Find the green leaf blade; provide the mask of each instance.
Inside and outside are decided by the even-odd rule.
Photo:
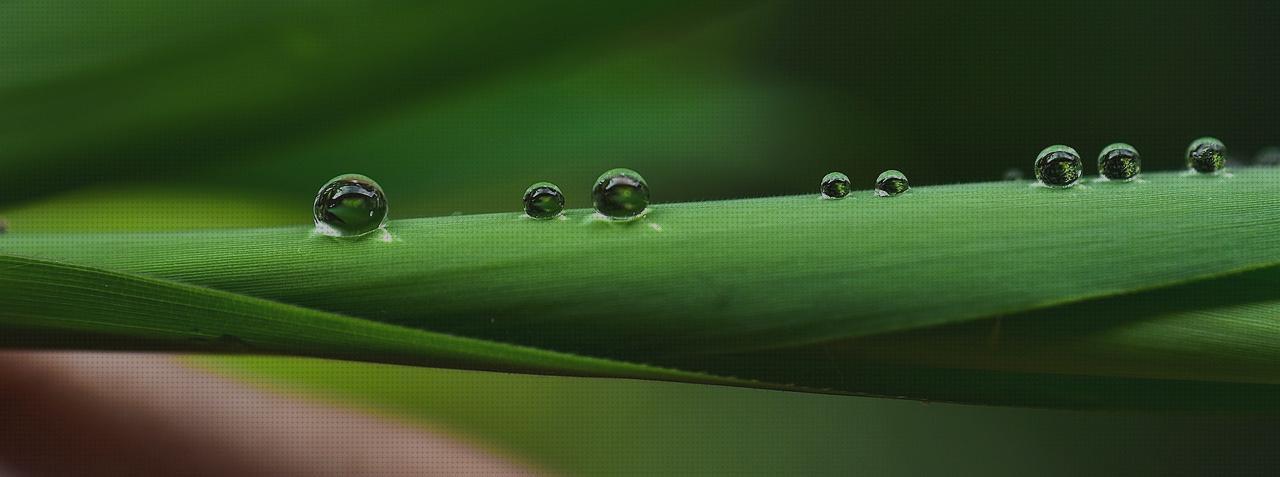
[[[1144,182],[1049,190],[1019,182],[920,187],[901,197],[880,199],[863,192],[843,201],[821,201],[815,195],[655,206],[646,218],[625,224],[601,221],[578,209],[561,221],[532,221],[513,213],[394,221],[385,235],[352,242],[316,236],[304,227],[153,234],[10,235],[2,241],[5,253],[144,275],[376,321],[475,339],[682,369],[700,383],[711,375],[757,380],[742,385],[1004,404],[1130,408],[1153,393],[1176,392],[1198,397],[1224,392],[1216,401],[1176,400],[1172,409],[1230,402],[1243,408],[1266,410],[1280,378],[1268,364],[1280,357],[1280,331],[1264,319],[1277,314],[1280,249],[1276,169],[1247,169],[1226,177],[1187,177],[1178,173],[1148,174]],[[1152,306],[1196,296],[1187,308]],[[491,367],[521,372],[518,362]],[[1006,332],[994,341],[989,336],[1001,325]]]
[[[0,343],[18,347],[89,348],[227,352],[295,355],[430,366],[566,375],[624,377],[719,384],[741,384],[735,380],[527,348],[405,328],[169,282],[32,259],[0,256],[0,285],[6,292],[5,308],[0,311]]]
[[[1263,268],[1280,263],[1280,217],[1272,212],[1280,203],[1273,191],[1280,171],[1250,170],[1229,178],[1182,177],[1174,173],[1150,174],[1145,183],[1100,185],[1063,191],[1034,188],[1024,183],[993,183],[919,188],[903,197],[879,199],[860,192],[855,199],[833,202],[806,196],[656,206],[644,220],[622,225],[600,222],[579,209],[555,224],[523,220],[517,213],[394,221],[389,228],[392,240],[335,241],[300,228],[166,234],[5,237],[5,251],[174,280],[402,325],[557,349],[632,354],[660,347],[664,353],[705,353],[784,346],[890,332],[1008,314]]]

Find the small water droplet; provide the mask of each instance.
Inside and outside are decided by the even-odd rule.
[[[645,180],[636,172],[630,169],[618,168],[606,172],[598,178],[593,188],[593,201],[595,209],[603,216],[617,220],[627,220],[640,216],[646,212],[650,201],[650,190]]]
[[[823,177],[820,187],[821,194],[824,199],[842,199],[849,195],[852,189],[852,185],[850,180],[847,175],[839,172],[832,172]]]
[[[0,219],[0,234],[3,234],[7,232],[9,227],[8,223],[5,219],[1,218]]]
[[[1004,172],[1003,176],[1003,180],[1008,181],[1019,181],[1024,179],[1025,175],[1023,170],[1016,168],[1010,168]]]
[[[1098,168],[1101,175],[1109,180],[1124,181],[1130,181],[1140,173],[1141,167],[1141,159],[1137,149],[1126,143],[1113,143],[1103,148],[1098,157]]]
[[[377,183],[368,177],[357,174],[345,174],[334,178],[324,185],[318,192],[313,205],[313,216],[317,231],[325,235],[348,237],[364,235],[380,228],[386,223],[388,206],[385,194]]]
[[[875,185],[876,194],[881,197],[885,197],[896,196],[908,191],[910,187],[905,175],[899,171],[895,170],[887,170],[879,175],[876,180]]]
[[[1202,174],[1217,174],[1225,167],[1225,145],[1218,139],[1211,137],[1202,137],[1192,142],[1187,148],[1186,157],[1188,167]]]
[[[1270,146],[1259,151],[1254,160],[1255,165],[1264,166],[1275,166],[1280,165],[1280,147]]]
[[[527,216],[537,219],[552,219],[562,215],[565,204],[565,198],[559,187],[549,182],[540,182],[532,185],[527,189],[523,197],[524,210]]]
[[[1040,183],[1049,187],[1062,188],[1070,187],[1076,184],[1082,176],[1083,168],[1082,160],[1076,150],[1068,146],[1062,145],[1054,145],[1044,148],[1037,157],[1034,166],[1035,174]]]

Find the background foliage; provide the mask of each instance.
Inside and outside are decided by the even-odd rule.
[[[1279,140],[1273,118],[1280,104],[1274,88],[1278,8],[1274,3],[1100,2],[797,2],[635,1],[597,5],[575,2],[187,2],[179,4],[119,0],[92,5],[75,2],[0,3],[0,154],[0,212],[12,234],[67,231],[174,230],[306,224],[311,196],[323,181],[341,172],[362,172],[387,188],[394,218],[515,210],[525,185],[550,179],[567,189],[571,206],[587,206],[587,187],[600,171],[623,164],[645,173],[661,202],[810,193],[823,173],[842,169],[865,187],[884,168],[902,169],[916,185],[993,180],[1013,166],[1027,171],[1036,151],[1051,143],[1073,144],[1088,159],[1104,144],[1121,140],[1139,147],[1149,170],[1176,169],[1187,141],[1203,134],[1217,135],[1242,159]],[[1186,471],[1230,461],[1245,467],[1276,426],[1237,417],[1112,415],[953,406],[648,383],[543,378],[283,359],[199,357],[197,363],[269,386],[280,386],[448,429],[567,471],[884,469],[908,472],[971,465],[1016,475],[1031,466],[1078,470]],[[888,340],[872,347],[881,357],[902,343]],[[924,350],[947,345],[918,336]]]

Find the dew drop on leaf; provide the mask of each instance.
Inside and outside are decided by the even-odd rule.
[[[1101,175],[1109,180],[1124,181],[1130,181],[1140,173],[1141,167],[1141,160],[1138,151],[1132,146],[1126,143],[1113,143],[1103,148],[1098,157],[1098,169]]]
[[[842,199],[849,195],[852,189],[851,181],[845,174],[838,172],[832,172],[823,177],[820,187],[821,194],[824,199]]]
[[[596,210],[603,216],[617,220],[628,220],[639,216],[645,213],[650,201],[650,190],[645,180],[635,171],[623,168],[618,168],[606,172],[598,178],[593,188],[593,203]]]
[[[565,198],[559,187],[549,182],[540,182],[532,185],[527,189],[523,197],[524,211],[527,216],[537,219],[552,219],[562,215],[565,204]]]
[[[1034,166],[1035,174],[1040,183],[1049,187],[1062,188],[1070,187],[1076,184],[1082,176],[1083,168],[1082,161],[1076,150],[1068,146],[1062,145],[1054,145],[1044,148],[1037,157]]]
[[[1187,164],[1189,168],[1203,174],[1217,174],[1224,168],[1226,160],[1225,145],[1217,139],[1212,137],[1203,137],[1194,141],[1188,146],[1186,154]]]
[[[884,197],[896,196],[908,191],[910,187],[905,175],[899,171],[895,170],[887,170],[878,176],[875,183],[875,189],[877,196]]]
[[[1254,165],[1265,166],[1275,166],[1280,165],[1280,147],[1270,146],[1259,151],[1254,160]]]
[[[361,236],[376,230],[385,225],[388,209],[386,197],[380,186],[370,178],[357,174],[343,174],[327,182],[318,192],[313,207],[313,216],[317,231],[325,235],[343,237]]]

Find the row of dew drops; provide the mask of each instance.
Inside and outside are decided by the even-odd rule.
[[[340,237],[361,236],[382,228],[387,222],[387,199],[380,186],[370,178],[357,174],[346,174],[334,178],[319,190],[314,202],[313,215],[317,232],[326,235]],[[641,175],[630,169],[618,168],[606,172],[597,179],[592,190],[593,205],[599,216],[609,220],[628,221],[642,216],[647,212],[650,201],[650,188]],[[1083,176],[1083,163],[1076,149],[1063,145],[1055,145],[1042,149],[1034,164],[1035,175],[1041,186],[1053,188],[1066,188],[1077,184]],[[1115,143],[1103,148],[1098,157],[1098,168],[1103,180],[1128,182],[1135,179],[1141,171],[1141,157],[1134,147],[1125,143]],[[563,217],[565,197],[560,188],[549,182],[538,182],[529,187],[523,197],[524,212],[527,218],[544,220]],[[1202,174],[1220,174],[1226,166],[1225,145],[1211,136],[1194,140],[1187,149],[1186,159],[1189,170]],[[911,190],[906,175],[896,170],[888,170],[878,176],[874,185],[875,194],[882,197],[898,196]],[[852,182],[844,173],[832,172],[821,179],[820,190],[822,199],[843,199],[852,192]],[[1259,164],[1280,164],[1280,149],[1266,149],[1259,157]],[[1006,174],[1006,179],[1019,179],[1011,174]]]

